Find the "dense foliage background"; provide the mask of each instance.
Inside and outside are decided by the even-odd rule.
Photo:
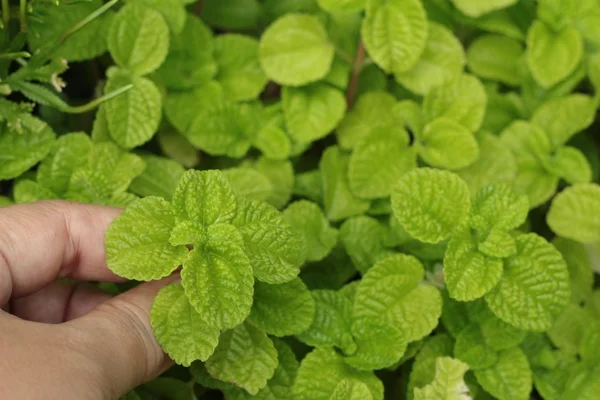
[[[183,264],[182,283],[161,290],[151,313],[158,342],[179,364],[163,376],[127,395],[128,399],[414,399],[437,400],[496,399],[593,400],[600,398],[600,291],[596,290],[595,271],[600,271],[600,157],[596,115],[600,102],[600,1],[593,0],[1,0],[0,55],[0,206],[49,199],[62,199],[127,208],[107,235],[107,263],[112,270],[135,281],[122,285],[98,284],[115,295],[140,281],[161,278]]]

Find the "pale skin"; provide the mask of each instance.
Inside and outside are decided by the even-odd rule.
[[[104,247],[104,235],[111,221],[121,213],[118,209],[56,201],[0,208],[0,326],[0,399],[90,399],[115,400],[136,386],[155,378],[172,364],[153,337],[149,319],[149,312],[153,299],[160,288],[178,279],[175,275],[159,281],[143,284],[123,294],[113,298],[91,285],[57,283],[56,279],[68,277],[78,281],[122,282],[106,266]]]

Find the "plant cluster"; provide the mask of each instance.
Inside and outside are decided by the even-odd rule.
[[[408,400],[593,400],[600,398],[600,295],[594,272],[600,270],[600,156],[596,114],[600,104],[600,2],[596,0],[105,0],[3,0],[0,49],[0,205],[58,199],[125,208],[107,231],[105,245],[108,268],[132,282],[99,287],[116,294],[141,281],[157,280],[177,272],[182,279],[160,290],[149,313],[156,339],[178,366],[127,395],[126,399]]]

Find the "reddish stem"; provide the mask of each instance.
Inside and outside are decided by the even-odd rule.
[[[347,100],[348,108],[352,107],[354,103],[357,90],[358,86],[358,81],[362,68],[365,56],[365,50],[363,42],[361,41],[358,48],[356,57],[354,61],[351,79],[348,89],[347,94]]]

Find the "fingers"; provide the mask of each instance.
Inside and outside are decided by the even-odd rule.
[[[32,204],[25,204],[0,208],[0,306],[4,305],[10,297],[22,297],[36,292],[58,278],[67,277],[83,280],[118,281],[122,280],[107,269],[105,264],[104,237],[107,228],[112,220],[119,215],[120,210],[108,207],[78,204],[61,201],[46,201]]]
[[[137,385],[147,382],[166,370],[172,363],[164,353],[154,337],[150,323],[149,312],[154,298],[161,288],[179,279],[179,275],[175,274],[160,281],[145,283],[100,305],[82,317],[64,325],[86,333],[88,346],[87,355],[91,358],[91,362],[99,367],[99,372],[108,387],[116,389],[112,394],[115,399]]]
[[[56,324],[71,320],[77,318],[86,314],[100,304],[110,299],[112,297],[91,285],[83,283],[75,284],[64,284],[56,282],[31,295],[11,301],[11,313],[18,317],[29,321]]]

